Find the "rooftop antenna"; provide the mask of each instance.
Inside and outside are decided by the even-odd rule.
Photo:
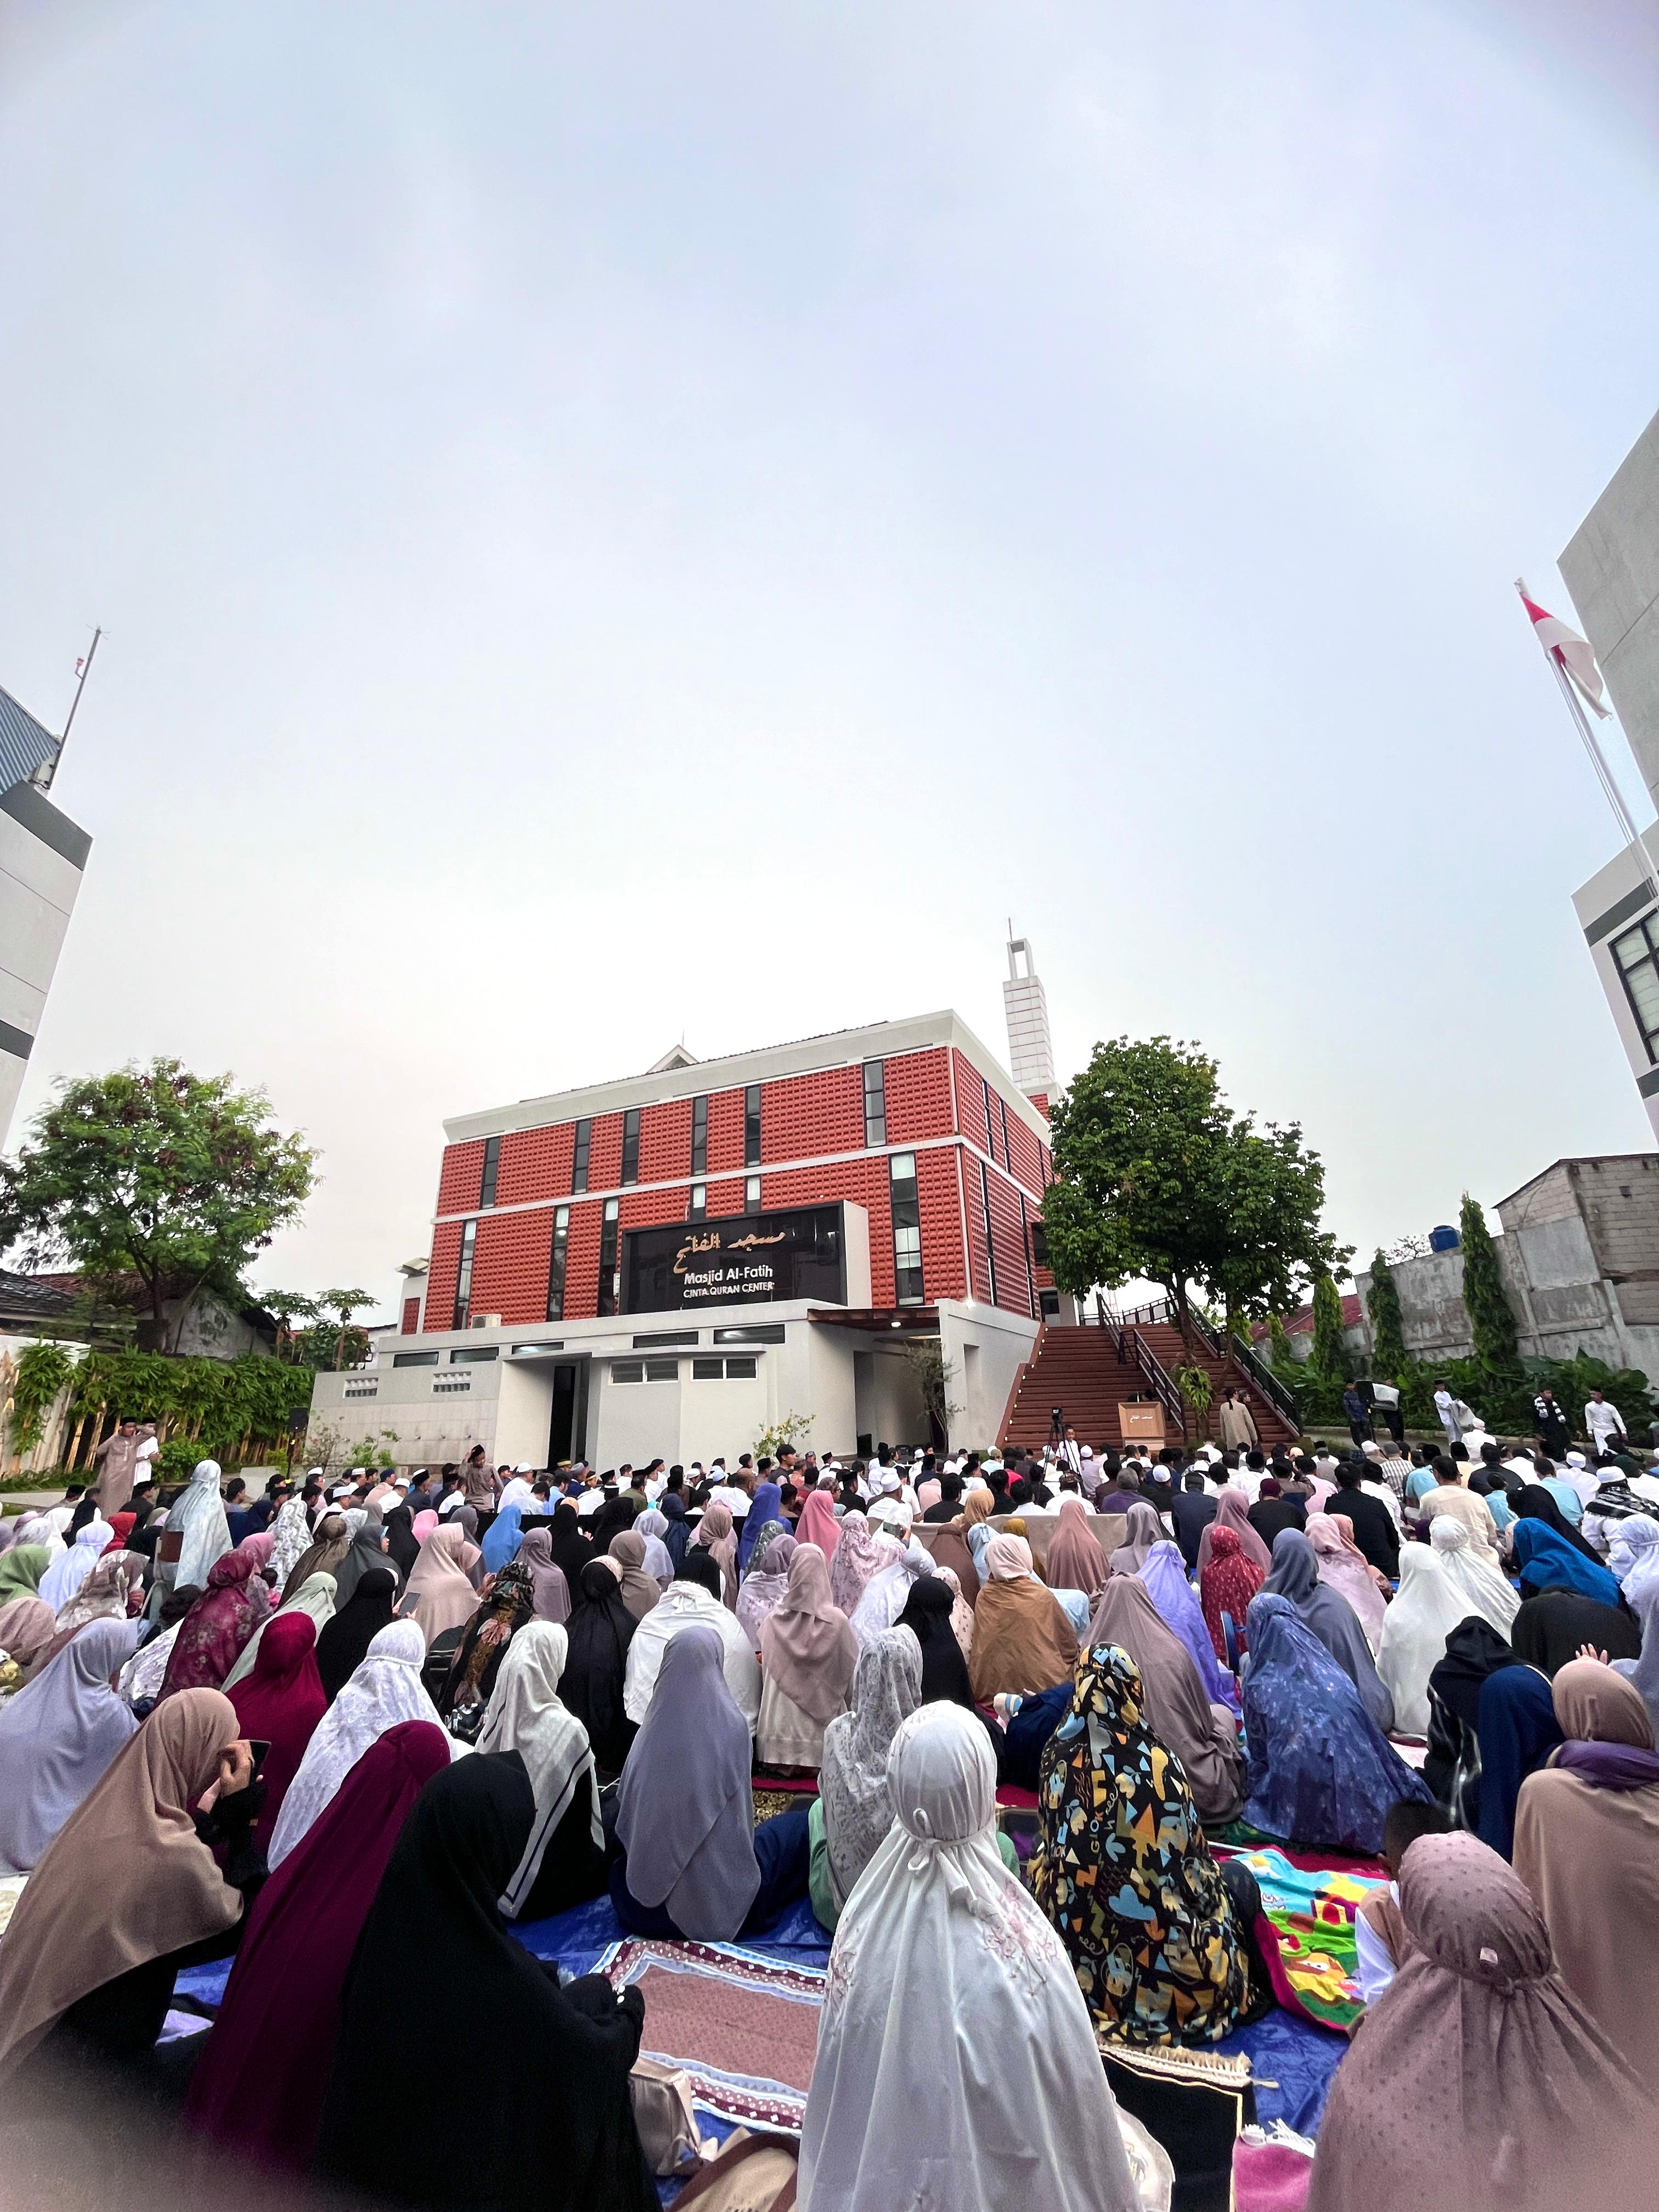
[[[67,741],[101,635],[101,627],[95,627],[92,641],[87,654],[76,663],[77,683],[69,714],[58,745],[57,754],[48,768],[44,787],[50,790],[61,762]]]

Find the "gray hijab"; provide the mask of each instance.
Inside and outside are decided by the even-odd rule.
[[[830,1721],[825,1729],[819,1784],[823,1802],[832,1893],[842,1908],[866,1865],[886,1837],[894,1818],[887,1789],[887,1762],[893,1738],[902,1721],[921,1705],[921,1653],[919,1641],[909,1627],[894,1627],[880,1633],[860,1652],[854,1675],[851,1711]]]
[[[664,1650],[650,1705],[623,1771],[616,1831],[627,1852],[626,1879],[629,1892],[643,1905],[665,1907],[684,1938],[727,1942],[738,1934],[761,1886],[754,1848],[750,1729],[724,1681],[722,1641],[713,1629],[690,1626],[672,1637]]]
[[[350,1599],[362,1574],[373,1567],[390,1567],[396,1573],[395,1564],[382,1547],[383,1522],[381,1509],[377,1505],[349,1510],[345,1516],[350,1547],[334,1571],[337,1583],[336,1608],[337,1612]]]
[[[0,1711],[0,1862],[15,1872],[30,1871],[138,1726],[128,1705],[109,1688],[110,1679],[134,1655],[143,1625],[139,1620],[104,1617],[89,1622],[51,1660],[37,1678],[15,1694]]]
[[[1340,1593],[1318,1577],[1318,1558],[1309,1538],[1301,1530],[1285,1528],[1273,1540],[1271,1568],[1261,1593],[1283,1596],[1352,1680],[1370,1717],[1385,1734],[1393,1728],[1395,1717],[1392,1696],[1378,1675],[1364,1631],[1353,1608]]]
[[[1109,1563],[1115,1574],[1140,1574],[1153,1545],[1164,1539],[1165,1533],[1156,1508],[1147,1500],[1139,1499],[1128,1505],[1125,1543],[1114,1549]]]

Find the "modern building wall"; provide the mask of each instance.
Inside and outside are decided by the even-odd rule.
[[[1659,805],[1659,415],[1647,427],[1560,556],[1559,565],[1645,786],[1650,806],[1638,812],[1638,828]],[[1656,1136],[1659,1132],[1659,825],[1643,832],[1644,844],[1629,846],[1575,895],[1575,908]]]
[[[1659,810],[1659,418],[1654,416],[1562,554],[1559,564],[1641,771],[1653,809]]]
[[[1030,1097],[1046,1098],[1055,1086],[1053,1050],[1044,988],[1035,968],[1034,950],[1029,939],[1011,938],[1007,948],[1009,975],[1002,985],[1010,1050],[1010,1066],[1017,1085]]]
[[[6,1138],[76,898],[91,845],[91,838],[25,779],[0,792],[0,1143]],[[2,692],[0,702],[21,713]]]
[[[598,1316],[605,1205],[616,1203],[618,1261],[629,1230],[695,1218],[695,1191],[710,1219],[758,1210],[772,1212],[845,1200],[868,1215],[872,1304],[880,1308],[963,1297],[1036,1318],[1053,1279],[1033,1258],[1031,1233],[1051,1171],[1046,1121],[955,1013],[945,1012],[702,1063],[690,1064],[447,1121],[420,1328],[429,1334],[453,1325],[470,1226],[469,1316],[497,1315],[511,1328],[546,1321],[555,1239],[563,1234],[562,1319]],[[895,1158],[914,1160],[921,1278],[899,1281],[893,1207]],[[760,1158],[749,1158],[747,1097],[760,1095]],[[870,1069],[881,1070],[880,1116],[866,1115]],[[693,1145],[702,1126],[702,1171],[693,1174]],[[578,1170],[578,1136],[586,1129],[586,1175]]]

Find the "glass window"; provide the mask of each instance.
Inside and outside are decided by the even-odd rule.
[[[479,1203],[481,1209],[493,1208],[495,1200],[501,1139],[498,1136],[493,1136],[486,1141],[483,1164]]]
[[[745,1093],[744,1120],[744,1164],[746,1167],[759,1166],[762,1158],[762,1091],[760,1084],[747,1086]]]
[[[587,1189],[591,1129],[591,1119],[578,1120],[575,1127],[573,1162],[572,1187],[573,1194],[583,1193]]]
[[[550,1321],[561,1321],[563,1317],[562,1310],[570,1208],[562,1205],[555,1210],[550,1256],[546,1318]]]
[[[690,1188],[688,1209],[688,1219],[694,1222],[705,1219],[707,1212],[707,1186],[702,1183],[695,1183]]]
[[[692,1361],[692,1380],[722,1380],[723,1363],[720,1358],[702,1357]]]
[[[1046,1267],[1049,1264],[1045,1225],[1040,1220],[1030,1223],[1030,1237],[1032,1260],[1036,1265]]]
[[[762,1206],[761,1179],[757,1175],[746,1177],[744,1188],[744,1209],[746,1213],[759,1213]]]
[[[639,1350],[695,1346],[699,1340],[699,1333],[695,1328],[687,1330],[659,1332],[647,1335],[635,1335],[633,1340],[633,1349]]]
[[[754,1356],[727,1358],[725,1363],[726,1379],[755,1379],[758,1364]]]
[[[1003,1163],[1012,1170],[1012,1156],[1009,1145],[1006,1102],[999,1093],[997,1101],[1002,1142]]]
[[[620,1272],[618,1261],[618,1200],[613,1198],[605,1201],[601,1238],[598,1310],[600,1317],[613,1316],[617,1312],[620,1287]]]
[[[980,1173],[982,1224],[987,1257],[990,1303],[998,1304],[996,1268],[988,1193],[988,1176],[985,1164],[982,1160],[980,1164]]]
[[[612,1362],[611,1368],[611,1379],[615,1383],[641,1383],[644,1380],[644,1363],[638,1360]]]
[[[915,1153],[906,1152],[890,1156],[890,1178],[896,1300],[899,1304],[917,1304],[924,1303],[918,1190]]]
[[[476,1220],[467,1220],[463,1232],[452,1323],[453,1328],[459,1329],[465,1326],[470,1299],[477,1224]]]
[[[640,1109],[630,1109],[624,1113],[621,1180],[623,1185],[634,1184],[638,1179],[640,1128]]]
[[[680,1364],[676,1358],[651,1358],[645,1362],[645,1378],[647,1382],[678,1382]]]
[[[865,1144],[869,1148],[882,1146],[886,1143],[884,1099],[884,1062],[876,1060],[865,1063],[863,1072],[865,1129]]]
[[[1659,1063],[1659,913],[1654,914],[1614,940],[1611,950],[1650,1062]]]
[[[702,1176],[707,1171],[707,1135],[708,1100],[705,1094],[694,1098],[690,1171],[694,1177]]]
[[[498,1356],[498,1347],[492,1346],[481,1347],[454,1348],[450,1352],[449,1361],[451,1364],[481,1364],[495,1361]]]
[[[1060,1296],[1055,1289],[1045,1288],[1039,1292],[1040,1316],[1044,1320],[1057,1320],[1060,1311]]]
[[[994,1162],[996,1158],[994,1127],[992,1108],[992,1100],[988,1080],[982,1075],[981,1079],[983,1102],[987,1133],[987,1147]]]
[[[435,1366],[439,1361],[439,1353],[436,1350],[429,1352],[396,1353],[392,1357],[392,1366],[398,1367]]]
[[[559,1352],[563,1349],[563,1340],[541,1341],[514,1344],[511,1347],[512,1356],[532,1355]]]
[[[714,1341],[718,1345],[739,1344],[782,1344],[786,1340],[786,1327],[782,1324],[753,1324],[717,1328],[714,1331]]]

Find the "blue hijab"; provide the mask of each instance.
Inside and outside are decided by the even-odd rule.
[[[738,1559],[740,1571],[746,1570],[757,1540],[762,1528],[770,1522],[782,1521],[781,1486],[768,1480],[757,1486],[744,1522],[739,1541]]]
[[[658,1508],[669,1524],[663,1540],[677,1573],[684,1559],[691,1531],[683,1499],[677,1492],[665,1491],[659,1500]]]
[[[497,1573],[512,1560],[518,1550],[522,1538],[520,1525],[521,1509],[518,1504],[513,1504],[499,1511],[482,1542],[483,1560],[485,1570],[491,1574]]]
[[[1401,1799],[1431,1804],[1433,1796],[1423,1779],[1401,1760],[1367,1711],[1353,1682],[1285,1597],[1262,1591],[1251,1601],[1246,1620],[1249,1656],[1242,1692],[1248,1752],[1249,1796],[1243,1817],[1255,1828],[1295,1843],[1376,1855],[1382,1848],[1383,1823],[1389,1807]]]
[[[1522,1782],[1565,1738],[1555,1711],[1551,1682],[1528,1665],[1501,1668],[1480,1686],[1477,1725],[1480,1759],[1479,1834],[1481,1841],[1507,1861],[1512,1857],[1516,1808]]]
[[[1533,1595],[1551,1589],[1569,1589],[1606,1606],[1618,1607],[1620,1595],[1618,1582],[1609,1571],[1587,1557],[1541,1519],[1518,1519],[1511,1538],[1512,1556],[1517,1565],[1523,1595]]]

